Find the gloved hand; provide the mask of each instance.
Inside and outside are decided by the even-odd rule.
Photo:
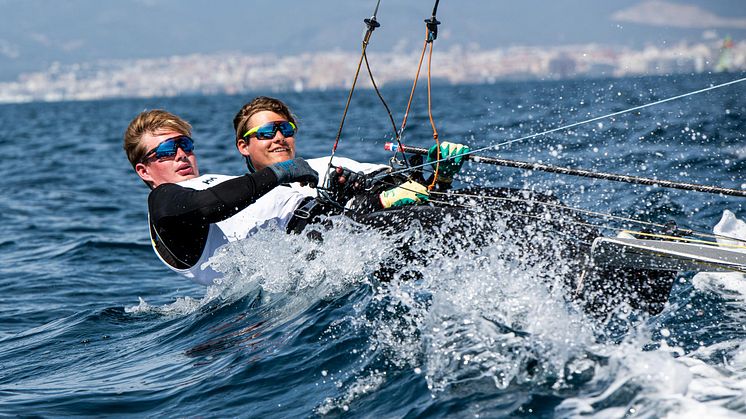
[[[355,173],[348,169],[341,167],[335,167],[330,173],[329,189],[331,190],[334,200],[339,203],[342,204],[350,199],[355,195],[363,192],[365,188],[366,180],[363,172],[359,172]]]
[[[276,174],[279,183],[299,182],[306,183],[311,187],[315,187],[318,183],[319,179],[318,173],[310,167],[310,165],[302,158],[298,157],[293,159],[271,165],[269,168]]]
[[[408,181],[395,188],[382,192],[379,196],[382,205],[384,209],[388,208],[401,206],[423,202],[429,200],[429,194],[426,187],[414,181]]]
[[[438,170],[438,182],[451,183],[454,175],[460,171],[464,160],[463,154],[470,152],[469,146],[447,142],[440,142],[440,162]],[[427,158],[427,162],[432,163],[434,167],[437,159],[437,145],[433,145],[428,151]]]

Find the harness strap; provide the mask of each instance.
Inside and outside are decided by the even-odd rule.
[[[300,234],[305,228],[309,224],[317,218],[320,214],[323,206],[315,199],[311,197],[308,197],[303,200],[301,204],[294,212],[292,217],[288,223],[286,230],[289,233]]]

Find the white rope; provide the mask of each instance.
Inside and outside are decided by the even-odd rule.
[[[534,134],[511,140],[505,142],[476,149],[464,154],[470,154],[494,148],[496,149],[500,147],[555,132],[569,129],[574,127],[609,118],[660,104],[698,94],[746,81],[746,77],[743,78],[712,86],[672,97],[634,107],[624,110],[578,122]]]
[[[746,81],[746,77],[719,84],[710,86],[705,88],[652,102],[623,110],[577,122],[555,128],[541,132],[495,144],[472,150],[467,153],[460,154],[460,156],[464,156],[492,149],[497,149],[504,146],[560,131],[570,129],[578,126],[624,114],[676,100],[728,86]],[[388,173],[391,174],[396,174],[405,172],[439,162],[452,159],[450,158],[443,158],[415,166]]]

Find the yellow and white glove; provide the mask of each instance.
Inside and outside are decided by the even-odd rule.
[[[429,200],[429,194],[426,187],[414,181],[408,181],[392,189],[383,192],[379,195],[380,201],[384,209],[394,207],[396,207],[424,202]]]

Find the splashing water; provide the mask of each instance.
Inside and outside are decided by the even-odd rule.
[[[553,240],[528,226],[523,237],[495,236],[478,241],[465,234],[443,246],[418,222],[389,235],[342,220],[333,220],[333,229],[317,228],[324,241],[271,228],[226,247],[210,262],[225,275],[220,283],[206,289],[194,285],[162,267],[147,241],[146,191],[124,160],[114,165],[105,156],[121,155],[121,129],[143,108],[166,108],[191,120],[200,139],[200,167],[235,175],[242,162],[219,140],[243,95],[25,105],[0,107],[6,141],[0,141],[6,187],[0,201],[5,217],[2,262],[4,301],[0,334],[0,415],[79,416],[83,415],[194,416],[304,417],[314,415],[365,417],[579,417],[729,417],[746,413],[746,320],[744,280],[740,275],[714,274],[680,277],[663,312],[651,318],[617,311],[607,319],[589,318],[563,291],[562,281],[578,269],[565,255],[543,244]],[[497,157],[733,187],[743,184],[744,95],[737,89],[703,95],[495,150]],[[454,111],[437,114],[443,138],[462,140],[475,149],[720,82],[731,76],[699,76],[438,87],[434,100]],[[496,168],[467,162],[457,182],[548,191],[570,206],[654,221],[675,220],[680,226],[708,230],[728,207],[742,219],[744,200]],[[329,91],[286,96],[305,122],[298,153],[304,157],[320,157],[329,153],[327,117],[344,101],[344,93]],[[364,100],[350,112],[347,126],[355,133],[341,143],[340,154],[360,161],[383,162],[390,156],[380,147],[381,132],[374,116],[379,103]],[[414,109],[405,142],[424,147],[432,136],[424,109]],[[27,148],[51,155],[60,147],[72,151],[70,159],[28,159]],[[29,133],[28,126],[50,127],[61,126],[54,143]],[[392,107],[402,109],[410,90],[391,88]],[[525,250],[535,245],[541,255],[527,256]],[[479,216],[464,223],[480,224]],[[410,252],[397,251],[404,242]]]

